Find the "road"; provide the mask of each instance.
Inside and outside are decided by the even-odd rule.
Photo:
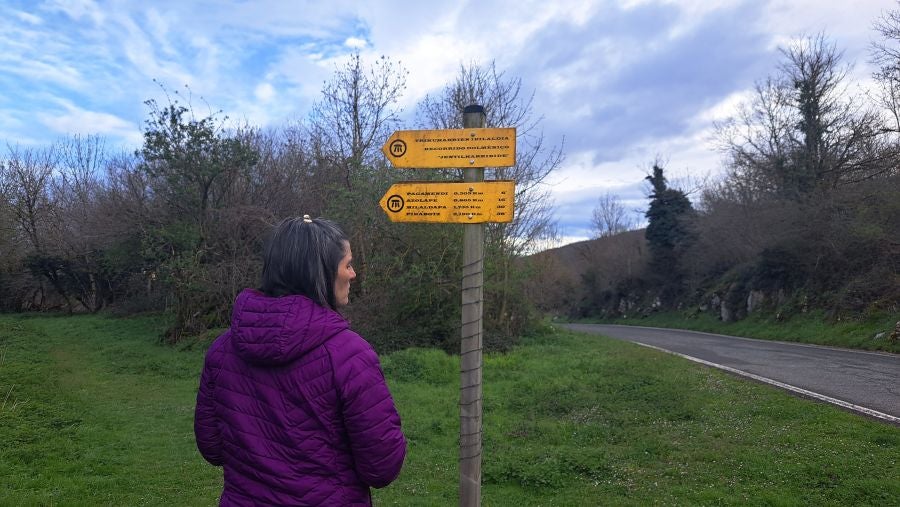
[[[736,337],[681,330],[630,326],[583,324],[563,324],[570,330],[597,334],[650,346],[680,355],[699,362],[772,384],[804,396],[815,398],[900,425],[900,355]]]

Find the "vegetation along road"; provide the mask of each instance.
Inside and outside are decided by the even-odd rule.
[[[892,354],[850,350],[804,344],[786,343],[680,330],[618,325],[566,324],[566,328],[575,331],[595,333],[658,348],[684,356],[690,359],[778,386],[799,394],[812,397],[900,425],[900,356]]]

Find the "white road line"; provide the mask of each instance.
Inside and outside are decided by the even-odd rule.
[[[900,417],[895,416],[857,405],[821,394],[810,391],[788,384],[754,374],[723,365],[715,363],[691,356],[672,351],[656,346],[634,341],[633,343],[674,355],[702,364],[756,380],[765,383],[812,398],[842,407],[852,411],[860,413],[897,424],[900,424]]]
[[[762,343],[772,343],[785,345],[793,347],[803,347],[829,351],[850,352],[848,353],[874,355],[888,357],[897,357],[897,354],[888,352],[854,349],[844,347],[795,342],[767,339],[753,338],[728,335],[685,329],[675,328],[662,328],[646,326],[639,326],[612,324],[604,324],[607,326],[613,326],[621,328],[646,329],[661,331],[673,331],[677,332],[682,331],[696,334],[700,334],[713,337],[747,341],[759,344]]]

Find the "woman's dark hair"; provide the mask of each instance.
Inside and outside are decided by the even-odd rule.
[[[337,308],[334,292],[334,285],[339,265],[346,252],[347,237],[339,227],[331,221],[319,218],[311,219],[306,215],[299,217],[286,219],[275,227],[267,245],[262,274],[260,291],[272,297],[301,294],[308,297],[321,306],[333,309]]]

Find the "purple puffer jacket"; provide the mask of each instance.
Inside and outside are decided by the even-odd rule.
[[[406,442],[401,430],[400,419],[384,379],[377,356],[369,344],[350,329],[340,314],[322,307],[303,296],[270,297],[247,288],[236,299],[231,326],[208,350],[200,381],[194,424],[197,445],[205,460],[224,469],[224,488],[219,505],[371,505],[369,487],[385,487],[398,476],[406,454]]]

